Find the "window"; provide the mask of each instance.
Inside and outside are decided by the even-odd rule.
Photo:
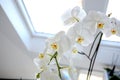
[[[82,0],[23,0],[23,2],[25,6],[29,16],[32,23],[33,28],[34,32],[42,34],[43,36],[47,36],[48,38],[48,35],[51,36],[50,34],[55,34],[60,31],[62,30],[66,31],[69,27],[68,26],[64,26],[63,23],[62,19],[61,18],[63,13],[70,8],[74,6],[79,5],[81,8],[82,6]],[[119,12],[118,12],[117,8],[119,5],[119,0],[117,1],[109,0],[107,12],[107,14],[112,12],[113,14],[111,15],[117,18],[120,18]],[[118,41],[116,42],[120,41],[120,38],[116,36],[112,36],[108,38],[107,39],[104,35],[103,37],[103,40],[112,41]]]
[[[25,4],[26,9],[29,14],[29,16],[31,20],[32,24],[34,28],[34,31],[37,32],[45,33],[54,34],[60,31],[61,30],[67,31],[66,30],[69,28],[64,26],[63,25],[63,21],[61,19],[62,15],[65,11],[71,7],[76,6],[74,5],[79,5],[80,7],[81,3],[82,0],[23,0],[24,6]]]
[[[120,11],[118,10],[120,7],[120,3],[119,5],[120,1],[120,0],[109,0],[107,10],[106,14],[107,12],[107,14],[112,13],[111,17],[114,17],[120,20]]]

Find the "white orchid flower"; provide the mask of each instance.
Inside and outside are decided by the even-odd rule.
[[[48,65],[50,58],[47,54],[41,53],[40,53],[38,57],[34,58],[34,60],[33,60],[38,69],[41,70],[41,71],[46,69]]]
[[[70,39],[72,44],[75,44],[76,43],[83,46],[87,46],[91,43],[93,42],[94,38],[93,36],[88,29],[84,28],[84,24],[83,24],[80,22],[79,22],[75,24],[76,25],[72,27],[68,30],[67,34]]]
[[[85,27],[90,30],[92,34],[96,34],[97,31],[102,31],[104,33],[112,26],[109,18],[104,14],[100,12],[92,11],[91,10],[85,18],[84,18],[83,22],[86,26]]]
[[[71,11],[70,8],[67,12],[66,10],[66,14],[63,15],[64,24],[67,25],[69,25],[70,23],[70,25],[76,22],[82,21],[85,16],[86,16],[86,12],[81,8],[78,6],[74,7]]]
[[[65,72],[68,75],[67,78],[69,78],[68,80],[77,80],[78,79],[78,71],[77,72],[76,65],[74,65],[73,57],[74,57],[74,59],[76,59],[75,56],[79,56],[79,55],[76,50],[71,51],[73,48],[71,48],[71,50],[67,52],[66,54],[64,54],[64,60],[62,58],[63,64],[67,64],[68,66],[65,67],[65,68],[62,69],[62,72],[64,73],[64,70]],[[66,62],[66,63],[65,62]],[[64,75],[63,75],[64,76]],[[66,75],[65,76],[66,76]],[[64,80],[64,79],[63,80]],[[66,79],[65,80],[66,80]]]
[[[47,53],[50,53],[52,56],[56,51],[58,54],[58,56],[60,56],[68,50],[70,49],[71,45],[69,38],[66,36],[64,31],[62,31],[58,33],[55,35],[55,37],[47,39],[47,45],[46,43],[47,49]]]
[[[110,37],[111,35],[115,35],[120,36],[120,21],[115,18],[111,18],[111,21],[112,27],[108,28],[108,31],[105,33],[106,37]]]

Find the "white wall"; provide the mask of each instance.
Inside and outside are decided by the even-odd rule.
[[[0,78],[24,78],[31,79],[35,78],[35,72],[37,72],[37,69],[33,62],[33,59],[36,55],[36,53],[34,53],[27,51],[27,50],[23,43],[12,26],[12,25],[5,14],[1,8],[0,6]]]
[[[35,75],[34,75],[36,71],[36,67],[33,63],[32,59],[27,55],[25,55],[29,53],[24,53],[26,52],[21,49],[7,38],[7,37],[0,33],[0,78],[29,78],[27,79],[33,78],[31,79],[35,78]]]

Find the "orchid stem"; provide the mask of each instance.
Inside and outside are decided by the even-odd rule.
[[[56,56],[55,55],[55,59],[57,66],[60,79],[62,79],[61,73],[60,70],[61,68],[59,64]]]
[[[48,65],[49,65],[52,60],[52,59],[56,57],[58,53],[56,51],[51,57],[49,62]]]
[[[49,65],[53,58],[54,58],[57,65],[58,71],[59,76],[61,80],[62,80],[62,78],[61,74],[60,69],[62,69],[59,64],[57,58],[58,52],[55,52],[51,57],[50,62],[47,64]]]
[[[83,52],[79,52],[77,53],[81,54],[85,56],[90,60],[90,57],[86,54]]]

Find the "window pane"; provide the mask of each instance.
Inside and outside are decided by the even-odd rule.
[[[114,17],[120,20],[120,10],[117,9],[120,8],[120,0],[109,0],[107,10],[106,14],[107,12],[107,14],[112,13],[111,17]]]
[[[23,0],[24,3],[30,17],[32,23],[34,27],[34,29],[36,32],[40,32],[54,34],[60,31],[61,30],[67,30],[68,28],[67,26],[63,26],[63,20],[62,22],[61,17],[65,11],[71,7],[75,6],[76,5],[81,5],[81,0]]]

